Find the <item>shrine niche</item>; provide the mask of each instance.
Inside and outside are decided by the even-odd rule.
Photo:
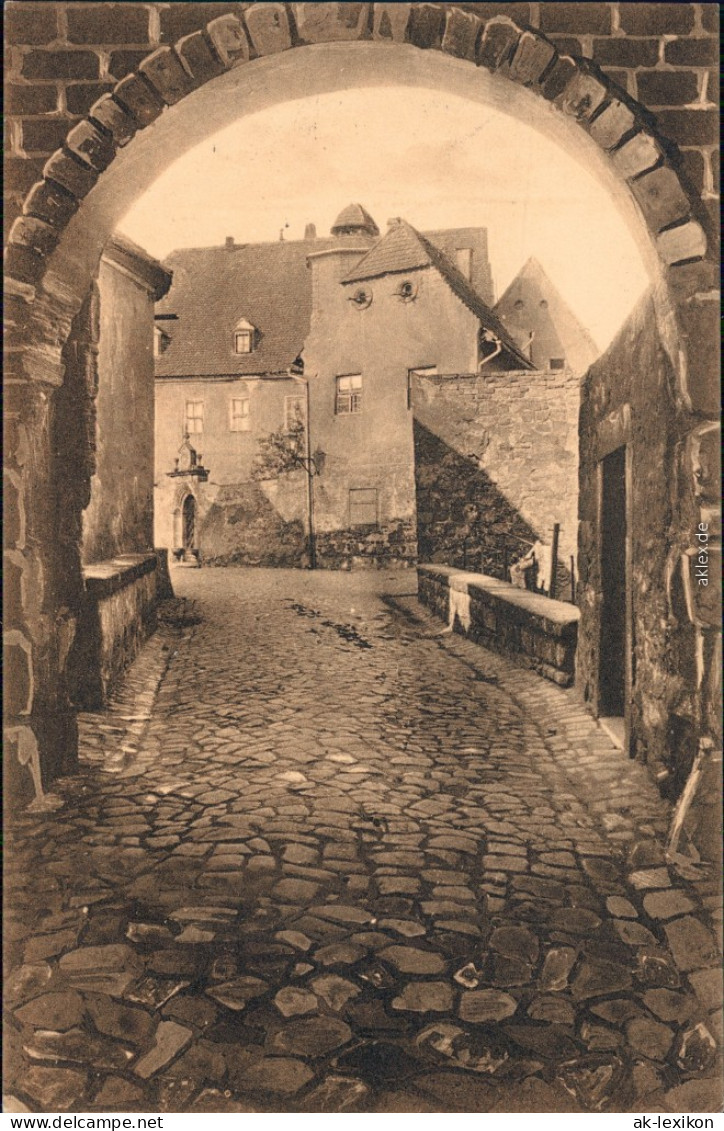
[[[178,450],[178,455],[175,459],[175,465],[173,470],[166,473],[170,478],[183,477],[193,477],[204,483],[208,478],[209,472],[202,464],[200,455],[191,443],[189,434],[185,433],[182,443]]]

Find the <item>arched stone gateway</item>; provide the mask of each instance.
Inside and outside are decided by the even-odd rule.
[[[75,725],[65,692],[64,666],[72,643],[78,578],[69,578],[56,551],[56,481],[51,441],[58,389],[64,380],[64,347],[96,273],[101,251],[120,217],[179,151],[227,122],[271,103],[323,90],[397,82],[430,86],[501,105],[577,150],[606,184],[638,236],[652,278],[651,316],[669,385],[658,392],[667,402],[662,474],[676,484],[660,534],[669,544],[665,579],[651,598],[668,636],[688,657],[675,666],[680,685],[688,664],[690,687],[679,687],[683,714],[710,744],[715,742],[715,600],[693,580],[692,531],[705,520],[712,480],[716,481],[712,439],[718,412],[711,316],[717,312],[711,295],[718,272],[706,235],[707,221],[701,201],[680,173],[676,149],[658,132],[653,116],[586,59],[562,54],[547,36],[500,15],[489,18],[445,4],[421,3],[243,3],[170,46],[157,48],[94,105],[45,164],[42,180],[32,187],[10,232],[6,255],[7,372],[6,519],[9,626],[6,666],[10,682],[11,786],[22,801],[75,762]],[[594,583],[596,543],[589,529],[596,464],[607,455],[600,437],[607,428],[615,445],[630,442],[637,425],[601,401],[601,381],[594,376],[584,394],[584,419],[599,453],[582,462],[582,641],[580,675],[584,689],[592,678],[600,598]],[[646,731],[653,701],[670,705],[674,691],[651,678],[639,706],[639,756],[646,756],[647,733],[663,734],[661,721]]]

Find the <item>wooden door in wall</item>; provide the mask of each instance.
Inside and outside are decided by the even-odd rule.
[[[629,536],[627,466],[627,446],[622,446],[609,453],[601,462],[601,574],[602,596],[598,704],[600,717],[620,719],[623,739],[623,722],[627,714],[630,656],[629,611]]]
[[[182,547],[185,552],[189,553],[194,549],[196,536],[196,502],[193,495],[187,495],[183,502],[182,515]]]

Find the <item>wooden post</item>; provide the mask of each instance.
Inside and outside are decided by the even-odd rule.
[[[576,591],[575,568],[575,560],[574,555],[570,555],[570,567],[571,589],[571,603],[575,605],[576,603]]]
[[[555,523],[553,529],[551,551],[551,573],[549,591],[549,597],[555,599],[557,595],[557,576],[558,554],[558,548],[560,527],[560,523]]]

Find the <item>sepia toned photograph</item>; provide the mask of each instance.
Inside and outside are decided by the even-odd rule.
[[[457,1114],[696,1115],[705,1128],[722,1109],[722,793],[719,268],[719,6],[711,3],[244,3],[9,0],[5,4],[4,942],[3,1111],[14,1115],[144,1113],[126,1126],[174,1127],[153,1117],[225,1114],[330,1115]]]

